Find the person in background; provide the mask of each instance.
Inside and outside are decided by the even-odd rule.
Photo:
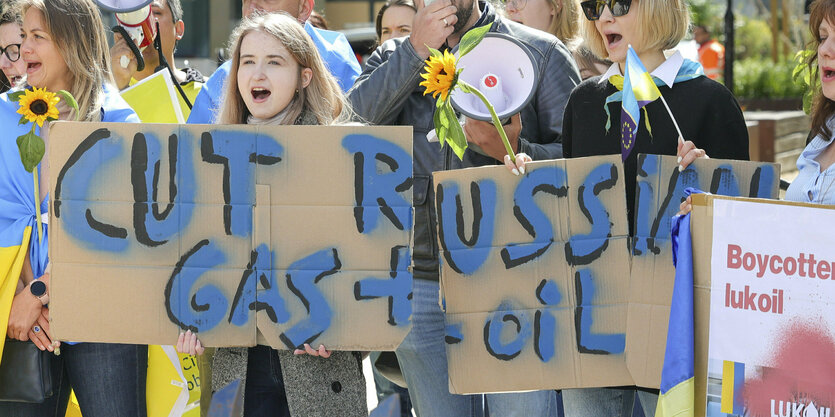
[[[321,29],[328,30],[328,23],[324,16],[320,14],[314,10],[311,13],[310,17],[308,18],[308,22],[316,28]]]
[[[27,65],[26,87],[44,88],[51,92],[65,90],[71,93],[78,103],[78,112],[61,102],[57,104],[58,120],[79,120],[83,122],[139,122],[134,112],[120,96],[113,84],[105,29],[97,5],[91,0],[22,0],[20,4],[22,31],[21,58]],[[0,416],[30,417],[61,416],[65,415],[71,389],[75,392],[84,417],[144,417],[146,413],[146,378],[148,351],[145,345],[96,343],[60,344],[61,355],[52,358],[50,367],[57,386],[52,397],[41,403],[22,403],[0,402]],[[39,349],[54,352],[58,343],[54,341],[50,328],[48,303],[49,299],[50,268],[47,255],[48,241],[48,227],[44,223],[43,241],[39,242],[38,234],[33,232],[20,280],[25,286],[15,295],[9,316],[7,335],[22,341],[31,340]],[[36,225],[33,177],[23,167],[14,138],[29,130],[30,124],[18,125],[18,103],[10,99],[8,92],[0,95],[0,123],[3,127],[3,136],[0,141],[0,199],[5,207],[14,207],[0,211],[0,230],[7,230],[20,223]],[[48,213],[49,202],[47,198],[49,178],[58,173],[50,172],[48,163],[40,163],[39,201],[42,213]],[[45,122],[39,134],[49,143],[49,122]]]
[[[565,109],[562,137],[565,157],[572,158],[601,155],[622,154],[621,104],[619,93],[629,45],[651,75],[675,117],[684,137],[679,136],[671,118],[661,100],[651,102],[644,107],[630,151],[624,161],[627,216],[632,234],[638,154],[678,155],[681,170],[698,158],[714,157],[726,159],[748,160],[748,133],[742,113],[733,95],[722,85],[705,77],[698,63],[683,59],[678,52],[666,59],[663,51],[675,47],[685,35],[690,21],[688,6],[684,0],[590,0],[580,3],[586,18],[582,23],[581,29],[585,43],[596,56],[608,58],[615,63],[602,76],[589,78],[573,90]],[[562,390],[566,416],[614,416],[631,417],[636,395],[636,388],[588,388]],[[657,390],[638,389],[637,393],[645,416],[654,416],[658,395]],[[651,123],[652,133],[646,127],[647,122]]]
[[[527,26],[547,32],[557,37],[573,52],[577,49],[578,44],[579,24],[580,13],[578,0],[509,0],[505,2],[506,13],[510,19]]]
[[[281,12],[245,19],[235,31],[231,43],[233,47],[230,71],[218,124],[280,125],[332,125],[349,121],[351,111],[336,80],[328,71],[313,42],[293,17]],[[213,382],[219,387],[236,379],[245,380],[244,417],[276,416],[285,417],[320,416],[367,417],[365,382],[362,372],[361,355],[357,352],[330,352],[320,345],[317,351],[307,344],[295,351],[278,350],[262,345],[249,348],[218,348],[215,354]],[[196,334],[189,331],[178,338],[177,350],[184,353],[199,354],[202,348]]]
[[[203,85],[204,77],[197,69],[189,68],[178,69],[175,65],[174,54],[177,42],[184,36],[186,27],[183,17],[183,11],[181,0],[154,0],[151,4],[152,12],[159,25],[159,31],[157,35],[160,39],[163,54],[174,75],[175,81],[179,84],[192,104]],[[114,44],[110,51],[114,77],[117,87],[122,90],[162,70],[167,71],[161,64],[158,52],[152,45],[147,47],[141,52],[146,65],[142,71],[137,71],[137,61],[124,39],[118,33],[114,33]],[[138,101],[131,97],[127,98],[128,102],[137,112],[142,121],[148,123],[178,123],[176,119],[172,117],[161,118],[155,113],[146,111],[148,105],[167,96],[167,91],[149,90],[143,92],[144,98]],[[190,109],[181,96],[177,94],[179,103],[184,119],[190,114]],[[123,67],[121,63],[126,60],[127,66]]]
[[[706,26],[702,25],[695,25],[693,31],[694,40],[699,44],[698,52],[699,60],[703,67],[707,77],[713,80],[717,80],[722,77],[724,68],[724,56],[725,50],[724,46],[712,38],[710,33]]]
[[[613,63],[607,59],[603,59],[596,56],[585,45],[581,45],[573,54],[579,68],[581,79],[585,80],[594,76],[601,76]]]
[[[467,140],[479,146],[484,153],[478,153],[469,148],[460,161],[449,148],[426,140],[427,133],[433,129],[433,116],[436,104],[420,85],[422,71],[430,54],[429,47],[442,50],[455,47],[471,28],[489,25],[490,30],[516,38],[531,51],[534,64],[542,78],[535,88],[534,98],[519,114],[513,115],[505,128],[511,147],[538,160],[561,158],[562,154],[560,139],[563,107],[571,91],[579,81],[579,74],[567,48],[556,37],[500,17],[491,4],[472,0],[436,0],[426,6],[419,0],[410,36],[391,39],[381,44],[370,57],[363,73],[349,92],[349,97],[356,112],[371,124],[413,126],[415,216],[412,271],[414,276],[412,328],[396,352],[416,412],[419,416],[436,417],[450,416],[461,417],[474,415],[476,406],[486,397],[490,414],[496,416],[552,416],[556,414],[556,393],[552,391],[479,395],[457,395],[449,393],[444,314],[439,305],[439,256],[436,239],[435,202],[431,175],[435,171],[500,164],[507,152],[492,123],[466,119],[464,130]]]
[[[20,59],[21,30],[16,12],[10,3],[5,3],[0,6],[0,50],[0,70],[2,70],[2,76],[0,79],[0,92],[4,92],[16,85],[24,76],[26,72],[26,63]]]
[[[379,45],[390,39],[406,36],[411,33],[415,16],[417,12],[413,0],[391,0],[381,7],[376,18],[376,31]]]
[[[270,0],[242,0],[242,16],[250,17],[257,13],[273,13],[282,11],[296,18],[311,38],[316,46],[327,67],[337,80],[343,91],[349,90],[361,71],[360,66],[349,43],[342,33],[315,28],[311,23],[307,21],[314,7],[314,0],[288,0],[284,1]],[[224,84],[227,78],[231,64],[227,61],[217,69],[207,81],[195,100],[193,109],[187,123],[198,124],[208,124],[214,121],[219,108]]]

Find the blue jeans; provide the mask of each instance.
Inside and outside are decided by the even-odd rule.
[[[516,416],[532,417],[537,416],[549,417],[556,416],[556,392],[551,390],[520,393],[473,395],[459,395],[448,393],[448,373],[445,343],[445,328],[444,315],[438,304],[439,282],[420,279],[414,279],[412,329],[396,352],[400,366],[404,374],[414,409],[418,416],[433,417],[467,417],[475,415],[485,397],[491,416],[511,417]]]
[[[289,407],[286,396],[280,362],[276,351],[267,346],[259,345],[248,349],[248,358],[245,390],[244,417],[290,417]]]
[[[633,416],[637,393],[644,417],[654,417],[658,394],[630,388],[585,388],[583,389],[567,389],[562,391],[564,410],[566,417],[600,416],[627,417]]]
[[[52,397],[41,404],[0,402],[0,417],[61,417],[65,415],[71,389],[74,390],[84,417],[146,417],[146,383],[148,351],[146,345],[82,343],[74,345],[61,344],[61,355],[53,358],[52,365],[53,376],[57,389]]]
[[[372,366],[373,377],[375,382],[377,396],[378,402],[382,402],[389,396],[396,393],[400,397],[401,417],[411,417],[411,412],[412,406],[408,390],[405,388],[399,386],[381,374],[374,365],[377,359],[380,355],[380,352],[371,352],[370,359]]]

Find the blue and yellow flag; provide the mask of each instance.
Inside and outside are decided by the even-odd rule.
[[[18,125],[19,116],[16,112],[19,104],[9,101],[7,94],[2,94],[0,98],[0,126],[3,126],[3,132],[0,136],[0,281],[0,328],[6,331],[11,306],[25,258],[28,250],[32,268],[36,277],[43,275],[46,264],[47,250],[47,224],[43,225],[44,229],[43,242],[37,240],[37,229],[33,174],[25,170],[22,164],[16,142],[17,137],[29,131],[30,125]],[[41,213],[48,213],[48,205],[46,200],[41,203]],[[5,337],[0,337],[0,358],[4,347]],[[35,239],[29,239],[33,234]],[[36,127],[36,133],[40,133]]]
[[[672,228],[673,258],[676,268],[674,285],[659,395],[656,411],[656,417],[693,417],[695,412],[694,335],[694,296],[693,287],[694,283],[691,232],[690,224],[691,214],[676,216],[673,220]],[[699,191],[689,188],[685,191],[688,195]]]
[[[626,159],[634,147],[640,116],[640,109],[647,104],[659,98],[661,94],[655,82],[645,68],[637,55],[630,45],[628,49],[625,66],[621,118],[621,140],[622,160]]]

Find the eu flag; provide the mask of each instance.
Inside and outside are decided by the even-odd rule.
[[[624,82],[623,87],[621,121],[621,140],[622,160],[626,159],[634,147],[640,115],[640,108],[662,96],[652,78],[643,65],[631,45],[628,49],[625,66]]]

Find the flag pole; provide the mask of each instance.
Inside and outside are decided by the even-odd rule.
[[[679,136],[678,141],[679,141],[679,145],[683,144],[684,138],[679,126],[671,110],[663,96],[664,95],[660,95],[660,97],[670,117]]]

